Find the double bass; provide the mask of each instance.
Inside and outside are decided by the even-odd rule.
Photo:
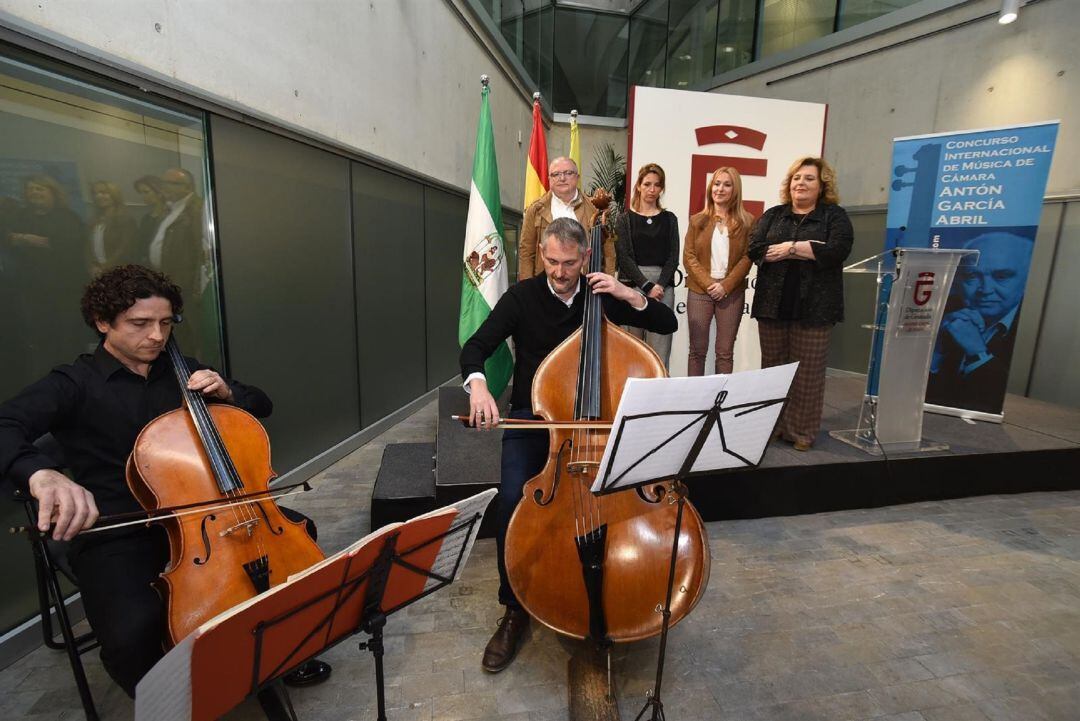
[[[139,434],[126,464],[126,479],[130,490],[146,511],[192,507],[199,510],[161,516],[169,539],[170,561],[157,586],[165,601],[169,641],[174,645],[210,618],[286,580],[291,575],[325,558],[322,552],[306,532],[303,523],[287,519],[269,495],[268,484],[276,476],[270,465],[270,443],[263,425],[245,410],[222,404],[207,404],[201,393],[187,389],[190,370],[173,336],[166,347],[183,399],[183,406],[153,419]]]
[[[590,492],[611,429],[596,427],[613,419],[627,378],[666,377],[664,364],[652,349],[605,318],[599,295],[586,291],[583,326],[555,348],[539,366],[531,388],[533,412],[552,425],[548,458],[542,472],[525,484],[523,497],[512,516],[506,535],[505,560],[509,580],[520,603],[531,616],[560,634],[602,643],[635,641],[660,634],[664,621],[659,609],[665,598],[677,511],[670,482],[659,482],[648,489],[597,496]],[[707,586],[710,564],[707,534],[698,512],[687,502],[682,525],[670,622],[677,623],[697,604]],[[592,228],[590,272],[602,271],[602,221]],[[608,199],[593,202],[603,210]],[[557,427],[569,419],[578,424]]]

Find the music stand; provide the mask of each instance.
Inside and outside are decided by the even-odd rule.
[[[136,687],[136,721],[199,721],[219,718],[246,698],[276,684],[280,678],[305,661],[363,630],[370,638],[359,646],[372,652],[375,664],[379,720],[385,721],[382,634],[388,616],[457,580],[478,534],[483,513],[496,491],[492,489],[406,522],[388,525],[279,585],[213,618],[182,641],[160,660]],[[285,698],[292,719],[297,717]]]
[[[678,505],[671,553],[655,685],[635,721],[642,719],[650,708],[652,721],[664,719],[661,689],[680,534],[687,492],[684,482],[688,477],[728,469],[758,466],[781,413],[798,364],[793,364],[733,374],[686,378],[629,379],[612,426],[611,439],[605,449],[592,490],[597,495],[611,494],[670,480]]]

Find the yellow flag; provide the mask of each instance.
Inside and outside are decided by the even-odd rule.
[[[579,173],[583,172],[581,163],[580,134],[577,120],[578,110],[572,110],[570,124],[570,144],[569,157],[577,166]]]

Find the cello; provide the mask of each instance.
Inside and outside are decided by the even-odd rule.
[[[168,534],[171,560],[157,583],[165,603],[168,637],[173,646],[212,617],[264,591],[324,558],[324,554],[306,532],[303,522],[288,520],[269,496],[268,484],[276,475],[270,465],[270,443],[264,427],[243,409],[223,404],[208,405],[201,393],[187,389],[190,371],[173,335],[165,345],[183,398],[183,406],[153,419],[139,434],[126,465],[126,478],[130,491],[149,514],[158,509],[207,506],[203,512],[165,515],[160,520]],[[208,500],[221,502],[209,507]]]
[[[541,473],[529,481],[507,529],[505,551],[507,574],[518,600],[531,616],[558,633],[580,639],[590,638],[603,645],[644,639],[661,633],[664,618],[660,610],[667,586],[677,510],[671,482],[659,482],[648,489],[596,496],[590,492],[626,380],[632,377],[650,378],[667,376],[663,363],[652,349],[605,318],[599,295],[586,291],[583,325],[557,347],[540,364],[531,387],[532,408],[549,426],[549,456]],[[677,623],[697,604],[707,586],[710,564],[707,534],[698,512],[687,502],[681,529],[670,623]],[[602,271],[602,220],[591,231],[590,273]],[[603,210],[609,199],[601,197],[593,203]]]

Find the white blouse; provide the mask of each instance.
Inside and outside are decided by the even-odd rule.
[[[730,244],[728,230],[726,225],[717,223],[714,227],[711,243],[711,270],[710,274],[712,278],[718,280],[722,279],[726,276],[729,257],[729,248]]]

